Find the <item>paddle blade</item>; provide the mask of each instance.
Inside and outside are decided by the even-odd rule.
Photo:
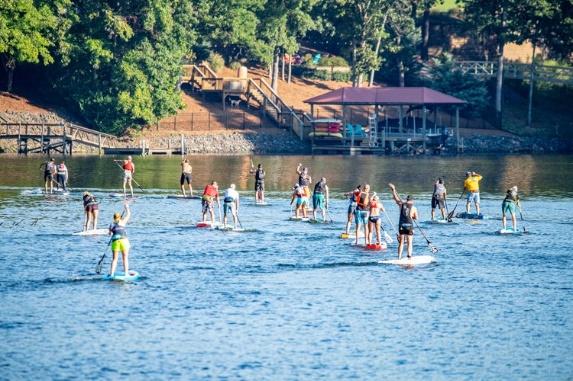
[[[388,244],[393,243],[393,240],[390,235],[386,232],[384,232],[384,239]]]

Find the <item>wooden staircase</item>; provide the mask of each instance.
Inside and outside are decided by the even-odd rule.
[[[306,138],[304,129],[305,121],[309,123],[310,119],[306,114],[299,115],[290,107],[281,98],[263,78],[228,78],[218,77],[215,72],[206,65],[203,64],[199,65],[183,65],[184,74],[180,80],[189,84],[193,89],[193,91],[204,92],[216,92],[221,93],[223,97],[223,102],[226,95],[234,95],[242,97],[246,102],[248,108],[255,107],[260,111],[261,115],[268,118],[279,127],[289,129],[302,140]]]

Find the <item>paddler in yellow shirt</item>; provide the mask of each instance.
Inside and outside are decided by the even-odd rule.
[[[479,182],[483,177],[475,172],[466,172],[466,178],[464,182],[464,188],[467,193],[466,213],[469,214],[472,201],[474,202],[476,210],[477,215],[480,215],[480,203]]]

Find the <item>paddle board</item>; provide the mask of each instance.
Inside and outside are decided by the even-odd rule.
[[[377,263],[383,264],[387,264],[407,266],[419,265],[432,263],[436,261],[435,257],[427,255],[420,256],[414,256],[411,258],[403,257],[402,259],[382,260]]]
[[[518,235],[523,233],[523,231],[519,230],[514,230],[510,228],[511,229],[501,229],[496,232],[499,234],[505,235],[512,234]]]
[[[479,213],[481,214],[473,213],[461,212],[456,215],[456,218],[465,219],[483,219],[485,218],[483,214]]]
[[[109,197],[114,198],[124,198],[131,200],[133,200],[137,198],[138,197],[134,196],[132,197],[129,193],[126,197],[123,193],[111,193],[110,192]]]
[[[214,227],[218,230],[230,232],[243,232],[246,231],[242,228],[237,228],[230,226],[223,226],[219,225],[219,226]]]
[[[212,223],[211,221],[200,221],[202,222],[198,222],[196,225],[197,228],[207,228],[216,227],[220,224],[217,222]]]
[[[271,204],[267,202],[255,202],[254,205],[257,206],[270,206]]]
[[[365,246],[365,249],[368,250],[377,251],[386,250],[387,248],[387,247],[386,243],[383,243],[379,244],[369,244]]]
[[[352,232],[348,234],[346,233],[341,233],[339,237],[342,239],[355,239],[356,237],[356,236],[355,232]],[[365,235],[361,232],[358,236],[359,238],[363,238],[364,236]]]
[[[127,276],[122,272],[116,272],[113,277],[108,274],[103,276],[102,278],[103,280],[114,281],[130,281],[137,280],[140,276],[140,275],[137,271],[131,270],[130,270],[128,275]]]
[[[85,236],[102,235],[106,235],[110,232],[109,231],[108,229],[91,229],[93,230],[89,230],[78,232],[72,233],[72,235],[79,236]]]
[[[290,218],[289,216],[289,220],[292,221],[309,221],[309,218],[307,218],[291,216]]]
[[[170,199],[201,199],[201,197],[199,196],[194,195],[192,196],[186,195],[188,196],[178,195],[168,195],[167,198]]]

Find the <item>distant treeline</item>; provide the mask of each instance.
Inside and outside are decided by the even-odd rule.
[[[43,87],[94,126],[104,131],[120,133],[127,128],[148,125],[176,112],[181,106],[177,85],[183,60],[204,60],[218,53],[228,64],[235,62],[264,65],[273,68],[273,83],[277,81],[279,63],[284,55],[297,53],[301,40],[312,41],[346,58],[351,66],[351,78],[355,85],[367,81],[381,68],[400,85],[407,85],[409,76],[419,77],[418,73],[429,62],[428,51],[431,9],[439,0],[119,0],[4,0],[0,4],[0,60],[6,71],[4,81],[10,93],[14,81],[19,81],[18,68],[32,64],[42,72]],[[464,21],[484,43],[494,40],[498,56],[506,43],[529,40],[544,47],[557,59],[570,59],[573,45],[573,3],[561,0],[464,0],[461,5]]]

